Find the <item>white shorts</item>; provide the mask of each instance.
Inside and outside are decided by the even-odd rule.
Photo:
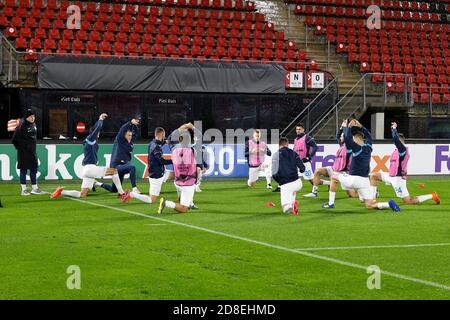
[[[249,167],[249,177],[248,182],[251,183],[258,181],[259,177],[259,173],[262,171],[266,171],[270,172],[270,168],[267,163],[263,163],[258,167]]]
[[[299,179],[297,180],[280,186],[281,206],[290,205],[295,201],[296,197],[296,192],[300,191],[302,188],[302,181]]]
[[[328,166],[324,168],[327,170],[328,177],[331,179],[332,176],[336,174],[338,174],[333,170],[332,166]]]
[[[164,176],[160,178],[149,178],[149,182],[150,186],[149,193],[151,196],[159,196],[161,191],[162,185],[164,182],[165,178]]]
[[[386,172],[380,172],[380,175],[383,182],[387,184],[392,185],[393,188],[397,197],[400,198],[404,198],[409,196],[409,193],[407,187],[407,181],[401,177],[395,176],[397,177],[392,177]]]
[[[96,165],[90,164],[83,166],[82,177],[82,188],[86,188],[91,189],[94,185],[96,179],[99,179],[104,177],[106,173],[107,168],[105,167],[100,167]]]
[[[195,191],[195,185],[189,186],[179,186],[175,184],[178,196],[180,199],[180,204],[187,207],[190,207],[193,202]]]
[[[368,177],[355,176],[344,173],[339,173],[337,177],[340,183],[343,190],[348,190],[353,189],[357,190],[360,197],[365,200],[370,200],[374,198],[370,187],[370,181]]]
[[[311,163],[309,162],[305,162],[307,163],[304,163],[305,168],[305,172],[302,174],[303,178],[303,179],[308,180],[313,180],[314,176],[314,172],[313,172]]]

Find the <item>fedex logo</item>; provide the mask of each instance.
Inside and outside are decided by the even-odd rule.
[[[446,164],[447,170],[450,171],[450,157],[449,146],[447,145],[445,146],[436,146],[435,168],[435,172],[438,173],[442,172],[443,162],[445,166],[445,162]]]
[[[325,156],[319,155],[324,152],[324,146],[318,145],[316,154],[313,158],[311,162],[312,162],[312,167],[313,171],[315,171],[318,164],[320,164],[320,167],[325,167],[334,165],[333,164],[335,159],[335,155],[327,155]]]
[[[325,150],[324,146],[319,145],[317,151],[317,152],[312,161],[312,167],[314,171],[320,167],[332,166],[334,162],[335,158],[335,154],[329,154],[329,152],[324,152]],[[383,155],[372,155],[372,166],[373,168],[372,172],[388,172],[390,163],[390,156],[388,153]]]

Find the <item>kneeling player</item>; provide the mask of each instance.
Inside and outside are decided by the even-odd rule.
[[[305,167],[298,154],[289,148],[289,142],[287,138],[281,137],[279,144],[280,148],[274,155],[272,159],[272,175],[275,181],[277,181],[280,187],[281,202],[283,213],[293,213],[294,215],[298,215],[298,203],[296,199],[296,193],[301,190],[302,186],[301,178],[299,178],[298,171],[302,173],[305,171]]]
[[[63,188],[59,187],[52,193],[51,198],[54,199],[59,197],[62,195],[77,198],[82,198],[87,197],[88,193],[92,188],[97,179],[107,176],[111,176],[114,184],[118,191],[119,195],[123,196],[124,195],[117,169],[97,166],[98,158],[97,154],[99,147],[97,143],[98,138],[103,125],[103,121],[107,116],[106,114],[102,114],[96,124],[91,130],[91,132],[83,143],[84,153],[81,191],[71,190],[63,190]]]
[[[405,138],[403,134],[397,132],[397,124],[394,122],[391,127],[392,137],[394,144],[396,148],[390,158],[390,166],[389,173],[384,172],[371,174],[370,178],[372,189],[374,199],[377,197],[377,189],[378,181],[383,181],[384,183],[392,185],[397,197],[402,198],[404,204],[417,204],[429,200],[433,200],[436,204],[440,204],[440,199],[436,192],[430,194],[413,197],[410,196],[407,188],[407,166],[410,156],[408,148],[405,145]]]
[[[248,140],[246,144],[245,153],[248,162],[249,170],[249,178],[247,183],[249,187],[253,187],[256,183],[259,178],[259,172],[264,171],[266,178],[267,185],[267,189],[272,189],[271,180],[271,172],[270,165],[265,162],[265,156],[271,156],[271,152],[266,143],[260,140],[261,136],[261,133],[259,129],[254,129],[253,134],[253,138]]]
[[[344,121],[343,125],[345,145],[352,150],[352,159],[349,174],[341,173],[332,177],[329,194],[329,202],[321,207],[329,209],[335,207],[335,199],[338,182],[346,189],[355,189],[363,200],[367,208],[372,209],[385,209],[390,208],[396,212],[400,211],[400,207],[392,199],[388,202],[381,202],[377,203],[372,194],[369,177],[372,148],[372,139],[369,131],[365,128],[356,120],[352,120],[347,127],[347,121]],[[360,129],[352,134],[351,127],[356,127]]]
[[[148,147],[148,166],[149,184],[150,186],[149,191],[149,195],[140,194],[139,192],[129,192],[123,197],[123,201],[125,202],[132,198],[135,198],[146,203],[155,203],[157,199],[160,194],[162,186],[167,176],[165,173],[165,165],[173,164],[171,160],[168,160],[163,157],[163,152],[162,148],[165,142],[165,130],[158,126],[155,130],[155,139],[151,141]]]
[[[341,172],[344,173],[348,172],[351,162],[351,150],[347,150],[344,140],[343,128],[341,127],[337,134],[337,141],[340,146],[336,154],[335,160],[332,166],[323,167],[316,170],[314,174],[312,192],[308,194],[304,195],[304,197],[318,197],[318,186],[322,184],[321,176],[328,177],[331,179],[331,177]],[[355,198],[359,196],[356,191],[351,189],[348,190],[344,189],[350,198],[351,197]]]
[[[166,207],[171,208],[180,213],[188,212],[193,202],[195,191],[195,185],[197,181],[197,165],[195,149],[189,145],[194,143],[193,137],[194,133],[193,127],[189,127],[188,130],[183,132],[179,139],[179,144],[172,149],[172,160],[175,178],[174,181],[178,196],[178,203],[161,198],[158,210],[158,214],[161,214]]]

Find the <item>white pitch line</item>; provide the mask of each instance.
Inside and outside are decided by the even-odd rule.
[[[366,266],[337,259],[319,255],[307,252],[268,243],[240,236],[217,231],[210,229],[188,224],[159,217],[149,215],[133,211],[101,204],[89,201],[72,198],[68,198],[68,199],[79,202],[122,212],[162,222],[168,223],[217,235],[220,235],[225,237],[259,245],[270,248],[301,255],[342,265],[366,271],[369,266]],[[391,272],[383,270],[381,270],[381,273],[396,278],[433,287],[450,291],[450,286],[448,286],[438,283]]]
[[[364,249],[368,249],[389,248],[406,248],[425,247],[446,246],[450,246],[450,243],[437,243],[433,244],[418,244],[396,245],[390,245],[368,246],[360,246],[338,247],[329,247],[307,248],[298,248],[294,250],[303,251],[314,251],[335,250],[343,250]]]

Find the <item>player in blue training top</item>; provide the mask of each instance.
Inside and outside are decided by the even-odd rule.
[[[123,196],[124,195],[117,169],[98,166],[98,151],[99,147],[97,142],[103,125],[103,121],[107,118],[107,114],[103,113],[100,116],[94,127],[90,128],[90,133],[83,143],[84,155],[83,164],[81,192],[74,190],[65,190],[61,187],[59,187],[52,193],[51,198],[54,199],[60,197],[61,195],[76,198],[82,198],[87,197],[89,190],[91,190],[95,183],[96,179],[102,178],[106,176],[112,176],[112,179],[118,191],[119,195]]]
[[[296,193],[302,189],[302,182],[299,176],[299,170],[301,173],[305,172],[305,165],[297,153],[289,148],[289,141],[286,137],[281,137],[279,143],[279,150],[272,156],[272,178],[278,183],[280,188],[281,204],[283,213],[298,215],[298,203],[296,199]]]
[[[165,166],[172,164],[172,160],[164,158],[162,148],[165,143],[165,131],[162,127],[157,127],[154,132],[155,138],[149,143],[148,148],[148,170],[149,184],[150,186],[149,191],[149,195],[146,195],[135,192],[131,192],[127,193],[127,195],[123,197],[123,201],[127,201],[132,198],[134,198],[149,204],[156,202],[159,195],[160,195],[161,189],[165,179]]]
[[[137,188],[136,177],[136,170],[135,166],[131,164],[132,154],[134,147],[134,142],[136,141],[138,134],[138,126],[140,121],[137,117],[125,123],[120,129],[115,138],[110,163],[110,167],[117,169],[121,183],[123,183],[124,175],[129,174],[133,192],[140,193]],[[114,185],[110,185],[97,182],[94,184],[103,188],[111,192],[118,192]]]
[[[333,176],[331,182],[329,194],[329,201],[321,207],[330,209],[335,207],[335,199],[337,187],[337,182],[341,183],[344,189],[355,189],[358,193],[360,197],[364,202],[367,208],[372,209],[385,209],[390,208],[396,212],[400,211],[400,207],[392,199],[387,202],[381,202],[377,203],[374,199],[370,185],[369,175],[370,171],[370,165],[372,150],[372,138],[370,132],[360,124],[357,120],[354,119],[349,122],[345,120],[342,125],[344,132],[344,140],[347,148],[352,150],[352,159],[349,174],[343,173],[339,173]],[[356,129],[353,133],[351,129]]]

